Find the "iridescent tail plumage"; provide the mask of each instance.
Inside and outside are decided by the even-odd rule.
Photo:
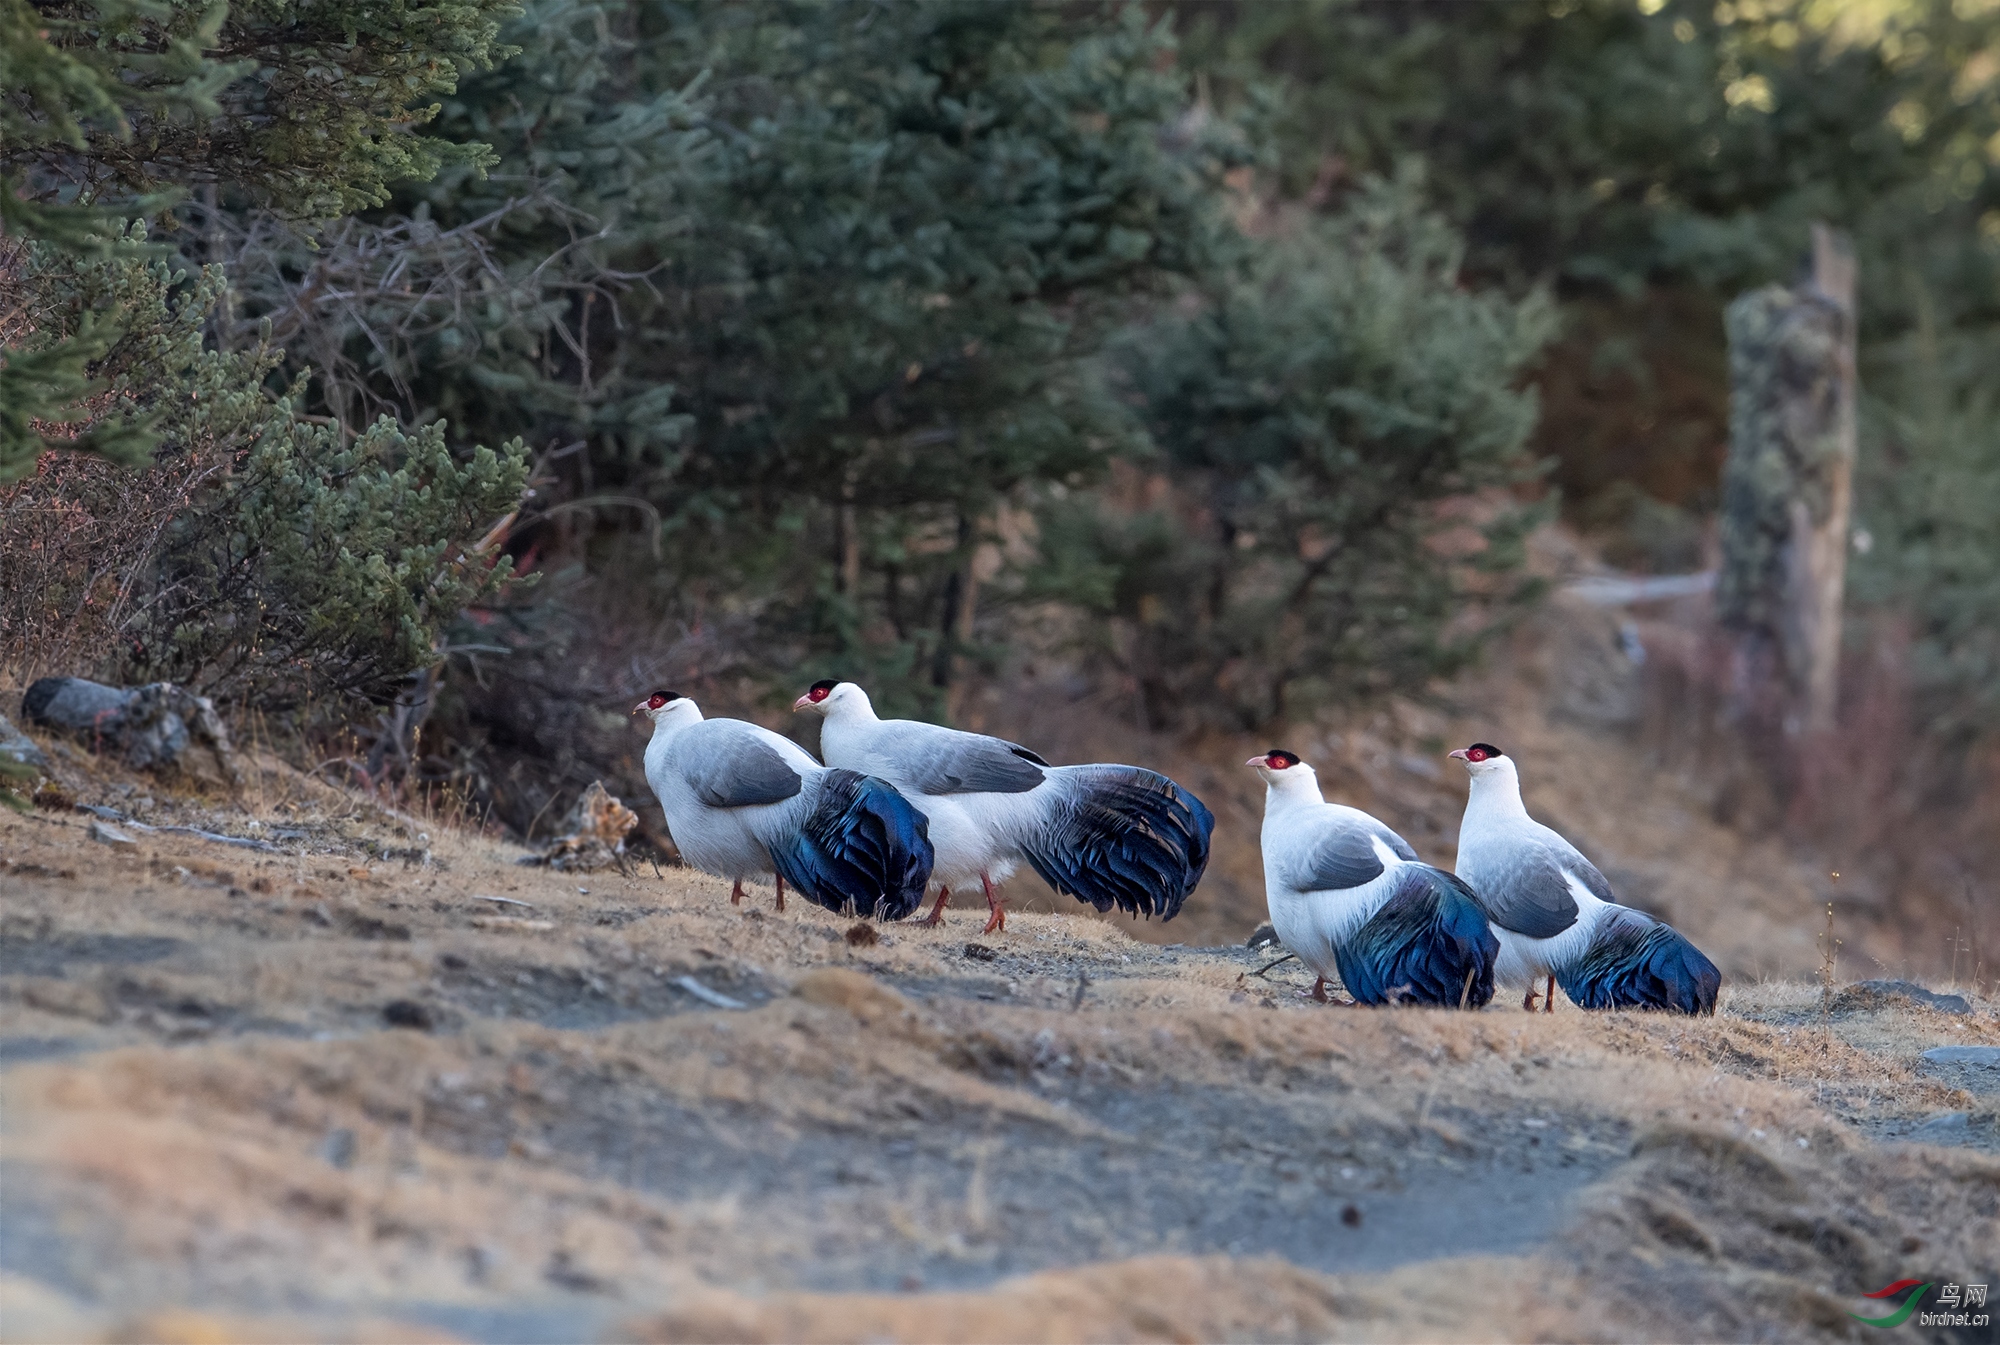
[[[1207,864],[1214,816],[1194,795],[1163,775],[1140,768],[1114,764],[1052,768],[1050,809],[1036,833],[1022,840],[1022,848],[1033,868],[1053,889],[1076,897],[1103,913],[1116,907],[1130,914],[1172,919],[1199,882]]]
[[[1494,991],[1494,964],[1500,947],[1478,902],[1462,880],[1430,865],[1412,863],[1399,866],[1396,890],[1380,909],[1334,949],[1342,984],[1359,1004],[1420,1004],[1454,1008],[1479,1008],[1491,1001]]]
[[[848,770],[832,769],[821,776],[813,808],[798,832],[783,845],[770,847],[775,871],[809,901],[830,910],[886,920],[901,920],[920,906],[935,858],[926,820],[887,782]]]
[[[1671,927],[1639,911],[1619,906],[1607,912],[1584,954],[1556,972],[1557,981],[1571,1000],[1584,1009],[1642,1008],[1700,1015],[1713,1014],[1722,976],[1716,966],[1690,942]]]

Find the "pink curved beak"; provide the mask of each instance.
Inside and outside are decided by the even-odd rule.
[[[1244,764],[1250,767],[1263,767],[1268,765],[1268,756],[1264,754],[1259,754],[1247,760]]]
[[[1469,760],[1467,749],[1456,749],[1448,753],[1448,759]]]
[[[650,698],[643,700],[636,705],[630,713],[633,715],[637,715],[645,711],[649,708],[649,702]]]
[[[803,695],[796,699],[792,708],[794,713],[807,708],[814,704],[809,695]]]

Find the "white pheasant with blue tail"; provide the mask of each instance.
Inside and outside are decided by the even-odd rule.
[[[1313,996],[1324,1001],[1326,982],[1337,977],[1358,1003],[1373,1005],[1402,1003],[1461,1008],[1481,1008],[1492,999],[1496,940],[1473,894],[1453,875],[1421,862],[1405,840],[1368,812],[1324,801],[1314,769],[1290,751],[1275,748],[1248,760],[1267,784],[1262,843],[1268,908],[1273,928],[1287,949],[1317,973]]]
[[[1054,889],[1097,908],[1171,920],[1195,888],[1207,864],[1214,817],[1199,799],[1167,777],[1143,768],[1117,764],[1054,766],[1026,747],[1002,739],[916,721],[880,719],[861,686],[827,678],[813,684],[793,708],[823,716],[821,750],[826,762],[886,778],[926,816],[937,856],[933,878],[940,892],[927,923],[938,923],[952,889],[980,883],[990,909],[986,932],[1004,928],[1005,913],[998,888],[1023,860]]]
[[[1472,782],[1461,827],[1456,871],[1473,887],[1502,944],[1497,974],[1502,983],[1527,985],[1523,1008],[1534,1008],[1537,982],[1546,981],[1542,1011],[1551,1012],[1557,983],[1583,1009],[1646,1008],[1697,1014],[1713,1013],[1722,977],[1715,965],[1678,931],[1651,916],[1619,903],[1605,876],[1562,835],[1531,818],[1523,803],[1516,763],[1496,746],[1481,742],[1448,754],[1464,762]]]
[[[672,691],[657,691],[633,709],[655,725],[644,756],[647,779],[662,807],[674,842],[689,865],[733,882],[732,901],[741,901],[744,880],[773,877],[781,910],[787,880],[811,903],[839,912],[897,921],[920,905],[935,857],[924,818],[886,782],[849,770],[825,768],[790,740],[757,725],[734,719],[706,719],[693,701]]]

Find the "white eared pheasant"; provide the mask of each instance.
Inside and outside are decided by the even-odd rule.
[[[1617,903],[1612,888],[1598,869],[1561,835],[1531,818],[1524,807],[1515,762],[1491,744],[1477,743],[1448,755],[1464,762],[1471,777],[1470,794],[1462,822],[1456,870],[1473,888],[1502,942],[1497,975],[1503,983],[1528,985],[1523,1007],[1533,1010],[1537,982],[1547,977],[1543,1012],[1552,1012],[1554,987],[1558,982],[1571,1000],[1584,1009],[1645,1008],[1700,1014],[1713,1013],[1721,977],[1714,964],[1677,931],[1649,915]]]
[[[828,763],[886,778],[927,817],[938,860],[932,876],[941,888],[928,923],[938,923],[952,889],[980,882],[990,909],[986,932],[1004,928],[1004,909],[996,890],[1024,859],[1052,888],[1107,912],[1115,906],[1131,914],[1172,919],[1196,886],[1206,866],[1214,818],[1197,798],[1163,775],[1141,768],[1109,764],[1054,767],[1027,748],[996,738],[914,721],[878,719],[863,688],[830,679],[814,683],[793,708],[822,715],[821,754]]]
[[[673,691],[657,691],[634,708],[655,725],[644,758],[647,778],[664,811],[672,837],[688,863],[715,876],[733,879],[732,902],[740,902],[745,879],[774,876],[778,909],[782,910],[787,880],[809,901],[833,911],[897,921],[920,906],[935,857],[924,818],[887,783],[852,771],[823,767],[789,739],[756,725],[734,719],[705,719],[696,703]]]
[[[1385,824],[1360,809],[1324,802],[1314,769],[1288,750],[1274,749],[1249,760],[1268,785],[1261,839],[1269,913],[1274,930],[1287,949],[1318,974],[1312,995],[1324,1001],[1324,982],[1336,976],[1358,1003],[1374,1005],[1399,1003],[1478,1008],[1491,1001],[1498,943],[1471,891],[1455,876],[1418,861],[1414,850]]]

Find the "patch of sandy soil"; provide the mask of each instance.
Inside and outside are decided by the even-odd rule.
[[[520,866],[512,846],[384,811],[264,760],[242,801],[203,797],[111,771],[54,742],[58,774],[77,799],[156,827],[122,846],[91,838],[89,812],[0,813],[0,1334],[10,1340],[1200,1340],[1819,1339],[1846,1334],[1860,1294],[1902,1277],[1991,1283],[2000,1265],[2000,1098],[1980,1071],[1930,1072],[1920,1054],[1936,1044],[2000,1044],[1995,1004],[1951,1015],[1879,995],[1733,977],[1717,1018],[1384,1010],[1319,1006],[1298,996],[1306,977],[1239,942],[1161,947],[1086,914],[1022,912],[985,937],[982,912],[951,912],[943,928],[857,925],[795,902],[783,913],[685,870],[568,875]],[[165,829],[179,824],[256,843],[251,849]]]

